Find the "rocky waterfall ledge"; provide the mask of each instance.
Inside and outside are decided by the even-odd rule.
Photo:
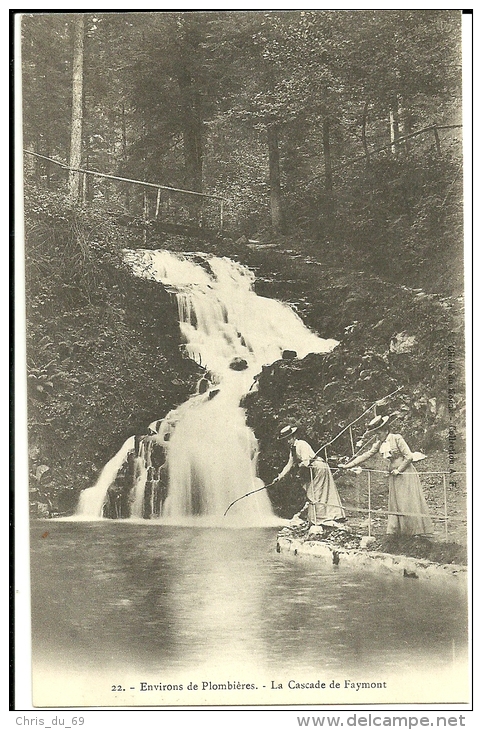
[[[367,570],[380,573],[397,575],[402,578],[443,581],[450,585],[463,587],[467,585],[468,570],[466,565],[437,563],[426,559],[380,552],[370,549],[376,542],[374,538],[358,536],[344,530],[325,531],[317,526],[307,530],[297,525],[283,527],[278,534],[276,550],[280,553],[286,553],[303,558],[318,558],[331,565],[350,568],[356,570]]]

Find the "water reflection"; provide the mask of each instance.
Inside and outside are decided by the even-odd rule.
[[[256,670],[267,678],[278,675],[281,670],[315,675],[339,672],[345,676],[361,668],[367,675],[390,671],[407,672],[429,666],[431,672],[449,667],[455,658],[465,657],[467,629],[464,594],[418,581],[344,571],[312,561],[277,555],[274,548],[276,531],[269,529],[225,530],[111,522],[80,523],[48,521],[48,537],[43,538],[46,523],[35,523],[32,530],[32,607],[34,667],[52,666],[80,671],[122,666],[138,673],[178,674],[215,668],[224,677]]]

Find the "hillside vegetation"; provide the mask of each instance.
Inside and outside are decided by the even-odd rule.
[[[22,18],[23,106],[24,110],[28,416],[31,489],[55,512],[72,512],[80,489],[92,485],[103,465],[132,433],[140,433],[195,391],[201,368],[182,356],[175,301],[160,285],[135,278],[123,263],[122,249],[142,245],[184,251],[202,250],[235,258],[256,271],[256,293],[289,302],[306,324],[321,336],[340,341],[332,353],[275,363],[260,374],[259,391],[246,397],[247,418],[260,442],[260,476],[269,482],[286,456],[276,438],[280,424],[297,422],[315,447],[325,442],[380,397],[401,388],[387,408],[401,411],[400,427],[412,447],[437,455],[437,470],[447,469],[449,428],[456,432],[456,468],[463,471],[464,437],[463,210],[460,12],[451,10],[317,11],[185,11],[108,13],[25,13]],[[67,170],[73,168],[161,185],[162,189]],[[166,186],[224,197],[222,231],[220,200],[166,191]],[[271,495],[277,510],[284,514],[294,508],[285,492]],[[350,442],[337,442],[333,457],[349,452]],[[179,235],[178,223],[192,234]]]

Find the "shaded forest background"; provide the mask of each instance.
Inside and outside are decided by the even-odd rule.
[[[319,11],[218,11],[114,13],[34,13],[22,15],[23,133],[25,156],[25,198],[29,425],[32,486],[60,512],[71,510],[79,490],[92,484],[101,467],[129,434],[137,433],[193,393],[200,370],[182,356],[174,302],[163,289],[134,279],[121,262],[120,249],[143,244],[181,250],[206,250],[238,258],[259,273],[258,292],[289,301],[312,329],[341,343],[331,356],[280,364],[247,410],[262,447],[261,474],[265,479],[280,456],[273,440],[281,417],[303,422],[315,443],[394,385],[406,386],[400,402],[420,447],[443,449],[449,428],[447,346],[455,348],[454,411],[463,425],[463,258],[460,12],[443,10]],[[224,231],[219,230],[218,204],[208,199],[162,195],[160,216],[146,226],[146,206],[156,209],[156,192],[102,178],[72,174],[44,158],[99,172],[224,197]],[[203,233],[202,240],[169,232],[161,224],[178,220]]]

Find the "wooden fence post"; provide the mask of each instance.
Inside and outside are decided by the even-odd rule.
[[[350,438],[352,451],[352,455],[356,454],[355,453],[355,448],[354,443],[352,429],[350,425],[349,432]]]
[[[87,201],[87,189],[88,183],[87,174],[83,172],[82,179],[82,201],[83,205],[86,205]]]
[[[224,227],[224,206],[225,200],[218,195],[205,194],[200,192],[166,186],[150,182],[127,178],[77,167],[73,167],[52,158],[24,149],[26,154],[59,166],[70,175],[78,176],[80,186],[84,183],[84,188],[89,191],[88,175],[104,180],[103,189],[100,193],[107,201],[112,198],[110,181],[116,181],[129,185],[137,185],[142,186],[143,192],[141,200],[143,221],[146,227],[149,221],[149,197],[146,192],[146,188],[154,188],[157,194],[155,213],[158,218],[162,202],[161,197],[161,190],[166,191],[166,212],[168,218],[173,212],[185,210],[182,204],[171,206],[171,193],[179,193],[183,195],[195,196],[196,202],[197,218],[199,226],[203,227],[209,214],[205,207],[206,199],[220,200],[220,227],[222,232]],[[130,187],[126,187],[125,211],[129,212],[130,200]],[[135,207],[134,214],[138,218],[139,197],[137,193],[134,198]]]
[[[144,219],[143,236],[143,240],[145,246],[147,243],[147,235],[148,213],[148,205],[147,194],[144,188],[143,193],[143,215]]]
[[[158,188],[157,195],[156,204],[156,208],[155,215],[156,221],[158,218],[160,205],[161,199],[161,192],[160,188]]]

